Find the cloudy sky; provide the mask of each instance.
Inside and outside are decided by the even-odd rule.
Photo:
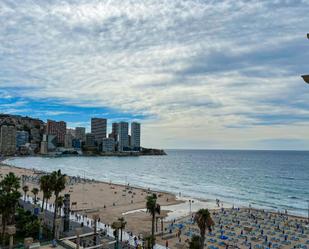
[[[143,146],[167,148],[254,149],[309,149],[309,85],[304,84],[299,75],[309,72],[309,41],[305,38],[309,29],[309,0],[272,0],[258,1],[236,0],[54,0],[0,0],[0,112],[33,116],[44,120],[48,118],[67,121],[70,127],[81,125],[89,127],[89,119],[93,116],[109,118],[110,122],[122,120],[136,120],[142,122]]]

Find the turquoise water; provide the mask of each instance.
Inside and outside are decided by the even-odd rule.
[[[120,157],[74,157],[52,158],[30,157],[10,159],[7,163],[18,166],[29,168],[34,168],[49,171],[59,169],[70,175],[77,175],[95,179],[120,183],[129,183],[134,185],[178,193],[192,197],[213,199],[218,198],[236,205],[246,205],[250,203],[254,207],[259,207],[271,209],[288,210],[292,213],[303,215],[307,215],[307,200],[309,200],[309,152],[287,151],[234,151],[212,150],[167,150],[168,156]]]

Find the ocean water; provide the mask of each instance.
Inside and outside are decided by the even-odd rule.
[[[64,173],[89,178],[122,184],[129,183],[136,186],[148,187],[152,189],[167,191],[186,196],[205,199],[219,199],[238,206],[249,206],[249,202],[253,207],[284,211],[286,209],[291,213],[306,216],[308,211],[309,189],[309,152],[301,151],[237,151],[215,150],[167,150],[168,156],[120,157],[61,157],[57,158],[35,157],[11,158],[5,162],[16,166],[51,171],[61,169]]]

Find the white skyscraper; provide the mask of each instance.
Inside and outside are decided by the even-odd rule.
[[[120,122],[118,128],[118,150],[120,151],[124,151],[128,149],[129,147],[129,139],[128,130],[129,126],[127,122]]]
[[[141,139],[141,127],[140,123],[134,122],[132,122],[131,125],[131,146],[132,150],[137,151],[141,150],[140,149]]]

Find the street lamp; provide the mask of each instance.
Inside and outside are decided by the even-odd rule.
[[[192,207],[191,209],[191,206],[193,202],[194,204],[194,200],[189,199],[189,211],[191,216]]]

